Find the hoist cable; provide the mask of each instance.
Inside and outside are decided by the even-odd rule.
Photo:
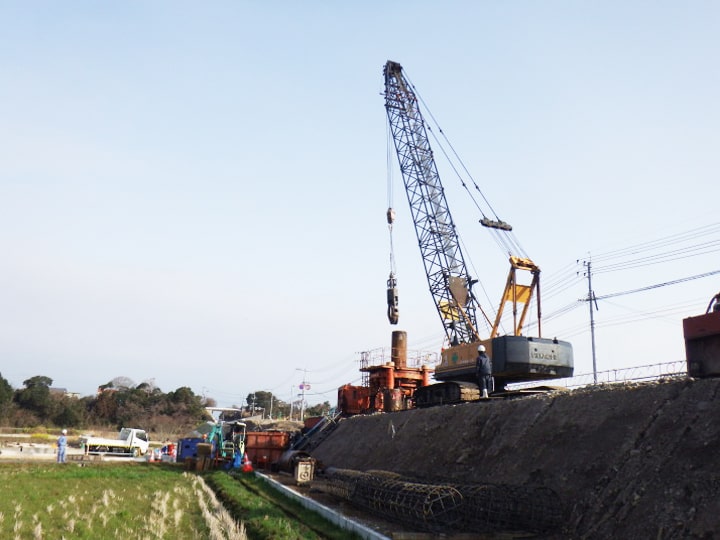
[[[437,136],[432,126],[426,124],[426,128],[442,153],[464,189],[483,218],[488,219],[481,206],[473,195],[466,182],[465,177],[469,179],[489,210],[497,221],[501,221],[494,209],[467,168],[421,96],[410,79],[405,75],[419,102],[440,133],[455,159],[451,158],[442,142]],[[502,231],[494,228],[494,240],[504,254],[511,255],[518,255],[528,259],[527,254],[511,231]],[[464,177],[458,169],[456,162],[466,175]]]
[[[484,219],[486,215],[472,194],[463,178],[450,158],[440,141],[435,135],[434,131],[431,126],[426,126],[428,131],[431,135],[439,148],[445,157],[449,165],[472,201]]]
[[[387,183],[388,213],[387,217],[389,234],[390,252],[389,256],[390,264],[390,275],[394,276],[396,272],[396,268],[394,252],[393,230],[394,212],[394,191],[393,172],[394,144],[391,130],[389,125],[386,125],[387,143],[387,157],[386,161],[387,177]],[[391,220],[390,212],[393,211],[393,219]]]
[[[508,231],[504,231],[497,229],[491,229],[491,236],[500,249],[502,253],[509,255],[516,255],[527,256],[515,237]],[[427,130],[431,135],[445,157],[448,163],[473,203],[484,219],[488,217],[486,215],[468,187],[462,176],[453,163],[440,140],[436,137],[434,132],[430,126],[427,126]],[[496,219],[500,219],[495,215]]]
[[[477,307],[483,315],[482,320],[485,325],[486,334],[489,334],[492,327],[492,321],[475,294],[473,293],[474,300]],[[477,284],[484,294],[486,305],[490,305],[492,320],[496,317],[497,313],[494,304],[483,282],[478,277]],[[479,273],[466,246],[462,238],[458,235],[458,240],[462,245],[467,257],[469,267],[472,268],[474,275],[479,276]]]
[[[410,78],[406,74],[405,76],[417,97],[419,102],[428,114],[430,118],[437,127],[440,133],[447,143],[450,149],[467,176],[472,182],[476,190],[485,202],[487,206],[498,221],[499,218],[487,199],[457,153],[442,129],[427,105],[416,89]],[[450,162],[450,160],[443,148],[443,152]]]
[[[386,136],[387,140],[386,153],[387,187],[387,191],[388,207],[391,208],[393,204],[394,195],[393,174],[394,169],[393,165],[395,157],[394,154],[394,144],[390,127],[386,122]]]

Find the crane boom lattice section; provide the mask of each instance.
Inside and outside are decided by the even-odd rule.
[[[435,163],[424,120],[418,106],[418,101],[408,81],[404,78],[400,64],[388,61],[385,66],[385,105],[402,176],[431,293],[440,316],[443,321],[447,337],[451,344],[471,343],[478,340],[475,301],[471,291],[472,281],[468,275],[459,240]]]

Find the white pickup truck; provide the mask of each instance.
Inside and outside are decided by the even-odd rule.
[[[86,454],[103,454],[126,455],[139,456],[147,453],[149,446],[149,439],[145,430],[133,428],[122,428],[119,433],[118,437],[115,439],[87,436],[80,437],[80,442],[84,449]]]

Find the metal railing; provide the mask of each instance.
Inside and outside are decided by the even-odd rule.
[[[392,350],[388,347],[383,347],[357,353],[359,354],[359,362],[362,369],[371,366],[379,366],[384,365],[392,361]],[[419,350],[409,350],[407,352],[407,367],[420,367],[426,365],[433,367],[440,363],[440,357],[439,353]]]
[[[600,384],[614,384],[633,381],[637,382],[687,376],[687,365],[685,359],[676,361],[600,371],[595,373],[587,373],[561,379],[554,379],[549,383],[555,386],[563,386],[567,388],[578,388]],[[537,386],[538,381],[530,383],[519,383],[508,385],[508,389],[519,389]]]

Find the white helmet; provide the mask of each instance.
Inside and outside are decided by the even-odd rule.
[[[478,352],[485,352],[486,350],[485,346],[483,345],[479,345],[478,348]]]
[[[65,429],[63,429],[61,433],[64,435],[68,434],[67,433],[67,430]]]

